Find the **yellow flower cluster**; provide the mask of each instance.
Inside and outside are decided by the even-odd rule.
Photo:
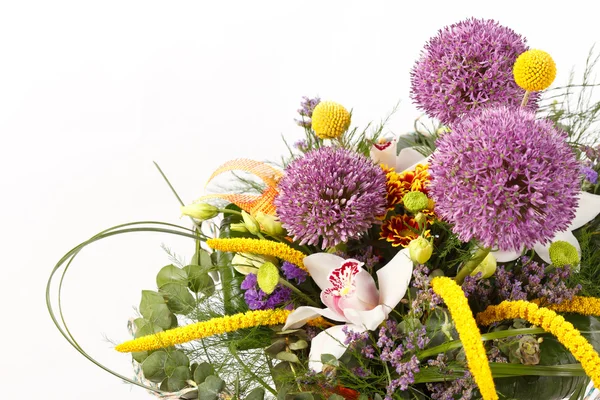
[[[456,284],[454,280],[447,277],[436,277],[430,282],[435,293],[443,299],[447,306],[453,319],[465,352],[468,366],[478,386],[484,400],[491,399],[498,399],[486,352],[482,342],[481,335],[469,307],[468,302],[460,286]]]
[[[517,85],[529,92],[534,91],[540,91],[549,87],[555,79],[556,73],[556,66],[554,61],[549,54],[541,50],[528,50],[520,55],[515,62],[513,69],[513,74]]]
[[[307,255],[283,243],[275,242],[268,240],[263,240],[248,238],[227,238],[221,239],[207,239],[206,244],[213,249],[225,252],[241,252],[273,256],[292,263],[306,271],[303,260]]]
[[[321,101],[314,109],[312,115],[312,128],[318,136],[323,139],[334,139],[339,137],[349,128],[351,120],[350,113],[341,105],[337,103],[329,101]]]
[[[284,324],[291,311],[281,310],[264,310],[250,311],[229,316],[219,317],[189,325],[172,329],[154,334],[145,336],[119,344],[115,349],[120,352],[138,352],[159,349],[200,339],[215,335],[236,331],[242,329],[260,326],[264,326]]]
[[[562,312],[576,313],[581,315],[594,316],[600,316],[600,299],[592,297],[585,297],[575,296],[572,300],[563,302],[559,304],[550,305],[549,308],[555,311]]]
[[[581,364],[585,372],[592,380],[596,388],[600,388],[600,357],[589,342],[585,339],[575,327],[553,311],[547,308],[539,306],[531,302],[521,300],[519,301],[504,301],[498,305],[494,306],[489,306],[484,312],[477,314],[477,321],[483,325],[487,325],[504,320],[511,319],[520,318],[540,327],[552,334],[564,345]],[[580,304],[582,310],[591,310]],[[564,308],[568,309],[570,307],[566,306]],[[571,308],[575,309],[576,305]]]

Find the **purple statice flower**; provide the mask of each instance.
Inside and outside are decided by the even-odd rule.
[[[598,172],[596,171],[592,168],[588,166],[583,165],[582,167],[581,165],[581,172],[583,176],[589,183],[594,184],[598,183]]]
[[[537,297],[544,298],[547,303],[552,304],[559,304],[565,301],[570,300],[581,290],[582,286],[579,284],[572,288],[568,288],[565,282],[568,280],[572,272],[569,266],[555,268],[555,270],[547,274],[546,281],[537,294]]]
[[[289,262],[286,261],[282,263],[281,269],[285,277],[288,281],[295,280],[296,283],[299,284],[303,283],[306,280],[308,273],[297,266]]]
[[[295,122],[300,126],[306,128],[311,128],[312,123],[311,119],[314,108],[320,103],[321,99],[319,97],[313,98],[309,98],[303,95],[301,104],[301,108],[296,111],[301,115],[301,119],[295,119]]]
[[[441,300],[439,296],[435,294],[430,286],[431,277],[429,275],[429,269],[424,265],[419,264],[414,267],[413,272],[413,278],[410,285],[417,290],[411,305],[410,313],[415,316],[421,316],[425,310],[433,310],[437,305],[441,304]]]
[[[498,294],[501,299],[514,301],[519,300],[527,300],[527,292],[522,288],[523,284],[520,280],[516,279],[512,271],[507,271],[504,266],[499,266],[496,271],[495,275],[496,281],[496,286],[498,289]]]
[[[461,117],[478,108],[502,105],[518,107],[525,93],[515,82],[513,76],[513,65],[519,55],[528,49],[526,40],[512,30],[492,20],[476,19],[468,19],[442,29],[426,45],[411,72],[411,96],[418,108],[423,110],[430,116],[438,119],[445,124],[451,124]],[[533,111],[537,109],[538,94],[533,92],[527,107]]]
[[[476,385],[470,372],[466,371],[463,377],[458,379],[447,382],[435,383],[427,383],[426,386],[430,393],[431,398],[435,400],[454,400],[458,398],[460,400],[468,400],[472,398],[474,389],[476,389]]]
[[[364,368],[360,367],[356,367],[351,370],[356,376],[361,378],[365,378],[371,375],[371,371],[369,370],[365,370]]]
[[[493,293],[494,289],[492,285],[488,279],[482,279],[482,273],[480,272],[473,276],[467,276],[461,286],[467,298],[475,300],[480,308],[485,308],[491,304],[490,300]]]
[[[445,134],[439,139],[430,164],[431,182],[428,190],[436,204],[436,212],[442,219],[451,223],[453,232],[463,241],[477,239],[483,246],[520,251],[523,246],[531,247],[538,242],[544,244],[559,231],[566,230],[574,217],[580,188],[579,165],[572,150],[566,142],[566,134],[556,129],[549,120],[536,120],[535,114],[519,108],[498,107],[480,110],[457,122],[451,132]]]
[[[373,246],[363,246],[360,248],[360,252],[354,252],[336,251],[335,254],[345,259],[349,259],[351,258],[364,263],[364,267],[369,271],[372,271],[376,264],[377,264],[381,261],[381,257],[375,254]]]
[[[377,217],[385,214],[386,198],[386,179],[383,170],[365,157],[347,149],[332,147],[323,147],[309,152],[302,157],[291,162],[285,170],[285,175],[279,182],[279,195],[274,201],[282,225],[295,240],[303,244],[316,245],[322,248],[333,247],[342,242],[357,238],[377,221]]]
[[[244,299],[250,310],[259,310],[272,309],[285,304],[287,309],[293,308],[293,304],[291,304],[291,298],[292,290],[280,284],[278,284],[273,292],[269,295],[262,291],[258,286],[256,275],[251,273],[245,276],[245,280],[241,283],[240,288],[244,290]]]
[[[306,152],[308,149],[308,144],[306,140],[305,139],[301,139],[297,141],[296,141],[293,146],[298,150],[302,152]]]

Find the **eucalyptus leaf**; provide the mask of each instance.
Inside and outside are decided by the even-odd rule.
[[[207,377],[215,374],[215,372],[214,367],[210,364],[205,362],[201,362],[195,369],[193,375],[193,380],[198,384],[204,383]]]
[[[167,353],[168,356],[164,367],[166,375],[170,377],[176,368],[182,366],[189,369],[189,359],[183,351],[179,350],[175,350]]]
[[[207,268],[213,267],[213,262],[211,256],[205,249],[199,248],[192,258],[191,263],[191,264],[201,266]]]
[[[194,265],[192,264],[185,267],[184,268],[188,275],[188,285],[189,289],[196,293],[202,293],[207,296],[214,294],[215,289],[215,285],[213,279],[209,275],[208,268],[198,265]]]
[[[190,378],[190,371],[188,367],[182,366],[178,366],[173,370],[171,375],[167,379],[167,387],[170,392],[175,392],[180,390],[188,386],[187,382]]]
[[[304,340],[298,340],[297,342],[293,343],[292,342],[289,346],[290,349],[295,351],[304,349],[308,347],[308,343]]]
[[[145,378],[152,382],[159,383],[163,381],[166,377],[165,368],[165,363],[167,359],[167,353],[164,351],[156,351],[147,357],[142,364],[142,370]]]
[[[157,292],[146,290],[142,290],[142,297],[139,308],[141,314],[147,321],[164,329],[169,329],[172,324],[171,318],[172,314],[168,308],[162,295]]]
[[[278,339],[269,346],[268,347],[264,349],[265,353],[272,357],[276,357],[277,354],[285,349],[286,345],[286,340],[284,339]]]
[[[166,304],[170,311],[177,314],[185,315],[192,311],[196,304],[195,299],[189,291],[187,287],[177,283],[169,283],[164,285],[159,289],[165,298]]]
[[[265,393],[265,389],[261,387],[258,387],[254,389],[245,397],[245,400],[264,400]]]
[[[339,362],[337,358],[334,356],[330,354],[322,354],[321,357],[321,363],[331,365],[337,367],[339,366]]]
[[[285,361],[296,363],[300,363],[298,357],[294,354],[289,352],[283,351],[277,354],[275,358],[280,360]]]
[[[199,398],[203,400],[216,400],[219,394],[223,389],[225,385],[225,382],[219,378],[213,375],[207,377],[205,381],[201,384],[198,387]]]
[[[186,272],[182,269],[171,264],[164,267],[160,270],[156,277],[156,281],[158,288],[162,288],[165,284],[176,283],[183,285],[187,285],[188,276]]]

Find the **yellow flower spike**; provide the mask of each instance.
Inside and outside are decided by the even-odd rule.
[[[247,238],[228,238],[224,239],[207,239],[206,244],[213,249],[225,252],[233,252],[240,253],[240,252],[264,255],[273,256],[289,262],[306,271],[307,270],[303,263],[303,259],[307,256],[305,254],[283,243],[275,242],[268,240],[263,240]]]
[[[267,326],[284,324],[291,311],[281,310],[264,310],[250,311],[233,315],[214,318],[210,320],[172,329],[154,334],[145,336],[119,344],[114,348],[120,352],[136,352],[154,350],[205,338],[211,336],[259,326]]]
[[[546,307],[554,311],[563,312],[576,313],[581,315],[592,316],[600,316],[600,299],[592,297],[585,297],[575,296],[572,300],[563,302],[559,304],[553,304]],[[536,299],[534,302],[538,305],[541,301]]]
[[[477,322],[483,325],[489,325],[493,323],[508,319],[521,318],[541,327],[548,332],[554,335],[561,344],[564,345],[581,364],[585,372],[592,380],[596,388],[600,388],[600,357],[590,344],[571,323],[564,320],[564,317],[558,315],[553,311],[547,308],[539,307],[533,303],[520,300],[521,301],[504,301],[498,305],[494,306],[489,306],[484,312],[477,314]],[[562,308],[572,310],[576,308],[567,305]],[[562,304],[553,307],[560,308]],[[577,303],[572,301],[567,303]]]
[[[513,73],[515,81],[519,86],[529,92],[544,90],[550,86],[556,77],[556,66],[554,61],[549,54],[541,50],[528,50],[520,55],[515,62],[513,69]]]
[[[453,279],[446,277],[435,277],[431,282],[434,292],[442,298],[446,304],[454,321],[457,330],[464,349],[469,369],[470,370],[484,400],[492,399],[497,400],[498,396],[496,392],[494,383],[487,356],[482,340],[481,335],[462,289]]]
[[[339,137],[349,128],[351,120],[350,113],[341,105],[337,103],[329,101],[322,101],[314,108],[312,116],[312,128],[315,132],[317,136],[323,139],[334,139]]]

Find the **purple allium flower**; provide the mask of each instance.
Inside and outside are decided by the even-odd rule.
[[[377,221],[376,217],[385,214],[386,198],[386,178],[382,169],[364,156],[342,148],[324,147],[311,151],[288,165],[279,184],[280,195],[274,201],[282,226],[301,244],[319,245],[323,248],[332,247],[353,238],[357,238]]]
[[[557,232],[567,229],[575,215],[580,185],[580,174],[579,165],[572,150],[566,142],[566,133],[557,130],[549,120],[535,120],[535,114],[519,108],[500,107],[480,110],[459,121],[450,132],[443,135],[438,141],[430,166],[431,180],[430,193],[436,204],[436,213],[443,219],[451,223],[453,230],[463,242],[476,238],[486,247],[498,247],[502,250],[521,250],[523,246],[532,247],[536,242],[545,243]]]
[[[581,172],[584,177],[588,182],[592,184],[596,184],[598,181],[598,174],[595,170],[588,166],[581,166]]]
[[[281,269],[284,275],[287,280],[295,280],[297,284],[303,283],[308,275],[308,273],[295,265],[286,261],[282,264]]]
[[[526,92],[515,83],[513,76],[513,65],[519,55],[528,49],[526,40],[512,30],[492,20],[468,19],[442,29],[427,43],[411,73],[411,96],[415,103],[430,116],[440,119],[445,124],[452,123],[458,118],[481,106],[487,107],[501,105],[518,106]],[[532,110],[537,110],[537,93],[532,93],[527,107]]]

